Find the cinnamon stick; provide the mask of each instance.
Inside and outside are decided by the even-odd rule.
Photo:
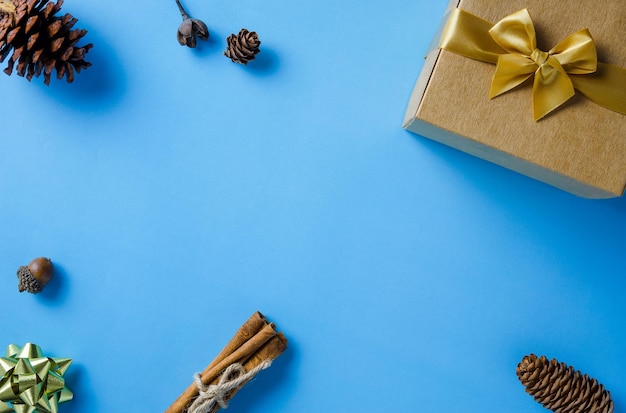
[[[251,356],[276,334],[275,328],[274,324],[267,324],[255,335],[228,356],[200,375],[203,383],[212,383],[222,371],[230,365],[245,360]]]
[[[287,346],[287,340],[283,333],[279,332],[266,343],[246,361],[243,364],[245,369],[248,371],[254,368],[264,361],[269,359],[273,361],[275,359],[284,352]]]
[[[248,370],[257,366],[266,359],[274,359],[284,351],[287,341],[282,333],[277,333],[274,324],[269,322],[260,312],[255,312],[240,328],[226,346],[204,370],[201,374],[201,381],[206,385],[217,381],[219,373],[229,366],[234,363],[241,363]],[[200,394],[195,383],[189,386],[174,402],[164,413],[185,413],[189,405]]]
[[[203,372],[204,373],[229,355],[252,337],[262,329],[266,325],[270,322],[265,318],[266,317],[257,310],[239,329],[234,336]]]

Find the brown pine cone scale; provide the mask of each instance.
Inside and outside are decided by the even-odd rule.
[[[227,49],[224,53],[224,55],[231,59],[232,62],[239,63],[245,65],[250,61],[255,59],[256,54],[260,53],[260,45],[261,43],[256,32],[250,32],[244,28],[237,34],[239,35],[231,34],[227,39]]]
[[[78,41],[86,35],[87,31],[83,29],[72,29],[78,20],[68,13],[62,16],[56,16],[63,4],[63,0],[52,1],[46,0],[11,0],[16,9],[14,14],[5,13],[0,15],[0,62],[4,62],[8,56],[7,67],[3,70],[7,75],[11,75],[14,69],[19,76],[26,77],[29,81],[34,77],[39,77],[43,72],[44,84],[49,85],[52,73],[56,69],[56,77],[61,80],[64,76],[69,84],[73,82],[75,73],[92,65],[83,59],[93,44],[77,46]]]
[[[556,359],[548,360],[545,356],[537,357],[534,353],[524,357],[517,367],[516,372],[520,381],[525,387],[527,392],[540,404],[556,413],[613,413],[614,407],[610,394],[597,380],[585,375],[564,363],[559,363]]]

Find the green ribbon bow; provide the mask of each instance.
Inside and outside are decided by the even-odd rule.
[[[71,364],[72,360],[68,358],[52,358],[44,356],[39,346],[28,342],[22,347],[12,344],[7,347],[6,356],[0,359],[0,413],[57,413],[59,403],[71,400],[74,394],[66,387],[63,376]]]

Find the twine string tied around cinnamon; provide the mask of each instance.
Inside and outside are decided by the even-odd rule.
[[[268,358],[254,368],[247,372],[241,363],[234,363],[225,369],[219,380],[216,384],[206,385],[202,382],[200,374],[194,375],[194,381],[199,391],[199,395],[189,408],[187,413],[209,413],[215,410],[218,406],[223,409],[228,408],[228,394],[242,386],[257,375],[260,371],[269,367],[272,361]]]

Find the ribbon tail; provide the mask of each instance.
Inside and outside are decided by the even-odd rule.
[[[513,54],[499,55],[499,57],[496,68],[490,88],[489,97],[493,98],[502,94],[516,87],[528,79],[537,69],[537,65],[530,59],[524,56]]]
[[[598,62],[597,72],[585,75],[574,75],[570,76],[576,90],[595,103],[606,108],[622,114],[626,114],[626,69],[621,67],[605,63]]]
[[[575,92],[572,82],[567,74],[557,62],[554,66],[550,65],[544,65],[538,69],[535,75],[533,90],[533,115],[535,121],[539,120],[563,104],[572,97],[574,96]]]
[[[457,8],[451,10],[450,14],[441,36],[439,47],[448,51],[473,59],[494,64],[497,62],[499,55],[506,53],[491,37],[488,33],[493,24],[461,9]]]

